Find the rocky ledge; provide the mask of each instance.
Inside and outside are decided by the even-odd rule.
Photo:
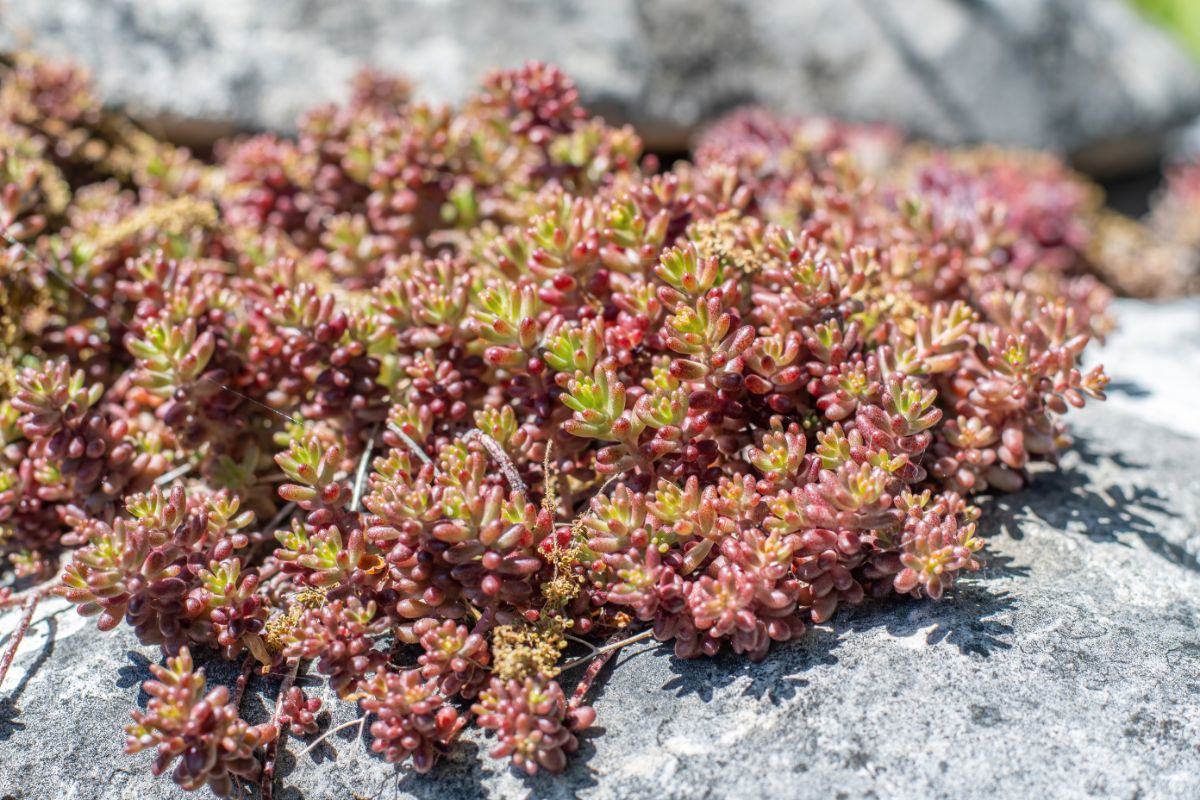
[[[1176,415],[1178,397],[1196,398],[1200,341],[1179,331],[1139,338],[1146,319],[1174,319],[1191,332],[1200,327],[1200,304],[1157,306],[1128,303],[1119,306],[1128,333],[1113,341],[1115,407],[1091,406],[1073,420],[1077,444],[1056,472],[1041,472],[1027,491],[984,501],[989,564],[942,601],[863,605],[753,665],[731,657],[683,662],[660,645],[632,646],[607,667],[596,689],[599,735],[588,735],[565,776],[528,779],[485,757],[487,738],[471,736],[427,777],[391,767],[371,756],[350,727],[298,758],[306,742],[292,738],[280,760],[279,798],[564,798],[919,797],[1194,798],[1200,795],[1200,512],[1198,442]],[[40,610],[0,695],[0,798],[176,798],[186,796],[168,781],[149,775],[150,755],[124,756],[122,731],[131,708],[148,700],[138,689],[158,651],[140,646],[125,629],[104,635],[59,602],[46,602]],[[255,677],[242,707],[246,717],[266,718],[276,681]],[[1173,372],[1141,370],[1145,359],[1172,347],[1178,368]],[[232,683],[236,667],[214,663],[209,679]],[[352,720],[354,707],[335,703],[332,724]],[[0,618],[5,635],[16,622],[12,613]]]

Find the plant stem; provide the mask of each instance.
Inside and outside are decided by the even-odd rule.
[[[49,595],[58,592],[61,588],[56,579],[58,573],[57,570],[51,578],[44,582],[19,594],[7,596],[0,601],[0,610],[23,604],[35,596],[39,601]]]
[[[350,508],[351,513],[359,510],[369,464],[375,446],[379,428],[378,423],[373,429],[367,445],[361,457],[357,468]]]
[[[43,595],[41,591],[27,597],[24,604],[24,609],[16,630],[13,635],[13,639],[0,662],[0,685],[1,687],[14,659],[17,651],[30,626],[35,609]]]
[[[589,648],[593,653],[597,648],[593,644],[582,638],[569,634],[564,633],[563,635],[566,639]]]
[[[191,471],[194,465],[190,462],[182,465],[165,473],[154,480],[154,486],[164,486],[170,483],[177,478],[181,477]]]
[[[282,507],[276,515],[271,519],[263,529],[263,534],[266,535],[281,527],[295,511],[297,507],[294,502],[289,502]]]
[[[517,469],[502,446],[492,437],[476,428],[467,432],[463,437],[463,441],[469,441],[473,439],[478,439],[489,453],[499,464],[510,485],[510,489],[525,493],[527,488]]]
[[[616,639],[619,634],[615,634],[605,646],[596,649],[589,655],[568,663],[563,669],[590,659],[591,663],[576,687],[568,704],[570,710],[577,709],[583,701],[598,675],[619,649],[631,643],[644,639],[653,634],[652,627],[632,637],[621,640]]]
[[[559,669],[563,671],[578,666],[600,656],[606,656],[627,645],[652,637],[654,629],[650,628],[628,638],[609,643],[599,648],[594,649],[592,653],[567,662]]]
[[[361,735],[361,729],[366,719],[365,713],[364,715],[334,727],[324,733],[312,742],[302,751],[297,756],[297,760],[311,751],[328,737],[337,732],[355,725],[360,725],[360,737]]]
[[[232,703],[235,707],[239,707],[247,687],[249,678],[257,661],[252,654],[248,654],[243,662],[242,671],[235,684]]]
[[[300,659],[296,658],[291,660],[291,667],[281,683],[272,720],[276,730],[276,737],[268,744],[260,784],[260,800],[271,800],[273,793],[276,756],[282,740],[286,737],[290,724],[280,724],[279,719],[286,696],[294,684],[300,665]]]
[[[389,424],[388,429],[405,441],[412,453],[420,458],[425,464],[432,465],[434,462],[430,457],[417,443],[395,424]]]

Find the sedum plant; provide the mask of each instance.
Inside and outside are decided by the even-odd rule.
[[[743,112],[708,133],[691,161],[661,171],[633,132],[588,115],[568,77],[541,63],[495,73],[457,110],[413,101],[404,82],[366,72],[348,104],[312,110],[292,140],[268,134],[227,142],[210,165],[103,112],[78,70],[20,58],[3,68],[0,109],[4,228],[10,246],[0,254],[5,392],[0,403],[0,551],[24,579],[49,579],[104,631],[123,623],[169,658],[145,687],[153,699],[129,730],[129,750],[158,748],[154,770],[225,797],[247,780],[271,796],[276,752],[288,734],[317,735],[321,702],[292,685],[301,672],[325,679],[339,702],[356,703],[376,754],[427,773],[469,727],[494,738],[493,754],[528,772],[561,771],[596,715],[586,696],[606,658],[626,643],[653,636],[687,659],[728,650],[753,660],[867,598],[942,597],[981,563],[976,493],[1025,487],[1031,462],[1052,460],[1068,442],[1062,414],[1104,394],[1105,373],[1079,367],[1088,341],[1106,332],[1109,292],[1087,270],[1090,191],[1052,159],[928,151],[885,130]],[[206,691],[191,654],[242,660],[248,670],[285,676],[271,721],[249,726],[223,686]]]
[[[255,751],[277,735],[273,724],[249,725],[240,718],[236,706],[230,703],[228,690],[222,685],[207,691],[203,670],[194,670],[189,651],[184,647],[178,656],[168,659],[166,667],[150,665],[154,678],[145,682],[143,688],[151,697],[146,711],[133,711],[134,724],[127,728],[127,752],[134,753],[153,747],[158,752],[152,770],[159,775],[175,763],[172,779],[187,791],[208,785],[217,796],[231,795],[236,780],[256,781],[262,766]]]
[[[1143,224],[1115,217],[1105,221],[1107,234],[1101,241],[1111,251],[1122,255],[1137,252],[1143,268],[1134,272],[1131,293],[1141,296],[1158,297],[1172,297],[1200,292],[1200,226],[1196,222],[1196,213],[1200,205],[1200,162],[1193,153],[1190,157],[1167,165],[1164,184],[1151,199],[1150,209]]]

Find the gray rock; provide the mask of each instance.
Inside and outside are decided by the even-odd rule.
[[[1107,407],[1152,421],[1157,425],[1200,438],[1200,417],[1196,405],[1200,384],[1200,297],[1168,302],[1151,302],[1119,299],[1112,306],[1118,328],[1100,348],[1089,348],[1089,364],[1103,363],[1111,379]]]
[[[986,139],[1004,144],[1050,148],[1111,161],[1153,156],[1164,129],[1200,109],[1200,78],[1194,65],[1168,37],[1136,16],[1122,0],[811,0],[801,3],[733,0],[363,0],[354,3],[272,0],[215,3],[204,0],[55,0],[6,0],[0,46],[29,45],[48,54],[79,59],[94,69],[106,97],[157,116],[285,129],[298,112],[320,101],[344,96],[346,80],[365,62],[410,75],[427,97],[457,102],[487,68],[536,57],[558,63],[578,80],[591,107],[637,124],[659,146],[680,146],[683,134],[738,104],[762,103],[787,111],[891,122],[917,134],[954,142]]]
[[[1194,798],[1200,795],[1200,498],[1196,485],[1198,439],[1156,424],[1161,408],[1145,405],[1137,414],[1091,405],[1072,419],[1077,443],[1056,472],[1041,471],[1029,490],[985,502],[989,564],[940,603],[907,601],[868,604],[841,613],[797,643],[776,648],[757,666],[726,655],[713,660],[679,662],[662,645],[633,645],[614,660],[593,690],[601,734],[591,733],[564,777],[526,779],[486,756],[488,737],[472,734],[427,778],[394,769],[371,756],[349,728],[301,758],[304,742],[292,738],[280,760],[279,798],[319,800],[352,796],[392,798],[526,797],[559,798],[929,797]],[[168,780],[149,776],[149,755],[123,756],[121,731],[131,708],[148,700],[138,689],[158,651],[138,645],[126,629],[103,635],[56,600],[43,605],[0,696],[0,798],[155,799],[184,797]],[[242,709],[254,721],[268,717],[276,681],[255,677]],[[1152,315],[1162,319],[1194,305],[1124,304],[1119,313],[1132,326]],[[1198,372],[1145,375],[1148,397],[1174,382],[1190,383],[1193,398]],[[1123,370],[1162,347],[1154,340],[1107,361]],[[210,680],[233,683],[236,665],[212,663]],[[335,703],[332,725],[353,719],[353,706]],[[1180,336],[1176,352],[1194,359],[1198,344]],[[16,614],[0,615],[0,631],[12,631]]]

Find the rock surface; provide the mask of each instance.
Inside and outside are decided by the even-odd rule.
[[[78,59],[95,70],[105,96],[149,115],[287,129],[297,113],[319,101],[344,97],[347,79],[365,62],[410,75],[427,97],[459,101],[487,68],[537,58],[556,62],[578,80],[591,107],[637,124],[657,146],[680,146],[686,132],[737,105],[754,102],[789,111],[895,123],[915,133],[950,141],[989,140],[1005,144],[1057,149],[1109,160],[1154,155],[1165,128],[1200,109],[1200,74],[1174,42],[1135,15],[1123,0],[808,0],[799,4],[748,0],[363,0],[353,3],[325,3],[308,0],[247,0],[215,3],[204,0],[6,0],[0,18],[0,47],[27,45],[47,54]]]
[[[589,735],[565,776],[527,779],[485,756],[489,741],[473,734],[427,778],[394,769],[370,756],[348,728],[299,759],[304,742],[292,739],[280,761],[279,798],[568,798],[917,797],[1194,798],[1200,795],[1200,498],[1196,487],[1198,439],[1156,424],[1162,411],[1144,396],[1137,415],[1094,405],[1075,416],[1077,445],[1056,473],[1041,472],[1030,489],[989,502],[984,517],[990,555],[989,566],[939,603],[906,601],[856,608],[755,666],[730,657],[681,663],[662,646],[630,646],[601,677],[595,701],[601,735]],[[126,629],[103,635],[58,602],[44,603],[0,696],[0,798],[134,798],[148,800],[186,797],[167,780],[149,776],[149,755],[123,756],[121,730],[132,707],[148,699],[138,688],[157,649],[140,647]],[[1190,322],[1196,305],[1155,306],[1122,303],[1119,313],[1131,326],[1147,315]],[[273,680],[254,678],[242,708],[248,718],[265,718],[272,704]],[[1151,398],[1166,384],[1183,382],[1194,398],[1200,371],[1159,373],[1141,389]],[[1143,349],[1114,347],[1116,374],[1162,346],[1155,339]],[[210,668],[210,680],[232,683],[237,667],[220,663]],[[1200,342],[1180,337],[1186,358],[1197,358]],[[332,722],[350,721],[353,707],[341,704]],[[0,617],[5,635],[16,623],[13,613]]]
[[[1200,297],[1167,302],[1116,301],[1114,307],[1119,326],[1101,348],[1089,348],[1088,366],[1098,363],[1104,364],[1111,379],[1107,408],[1152,421],[1157,425],[1200,438],[1200,415],[1197,411],[1197,393],[1200,389]],[[1200,479],[1200,462],[1193,474]]]

